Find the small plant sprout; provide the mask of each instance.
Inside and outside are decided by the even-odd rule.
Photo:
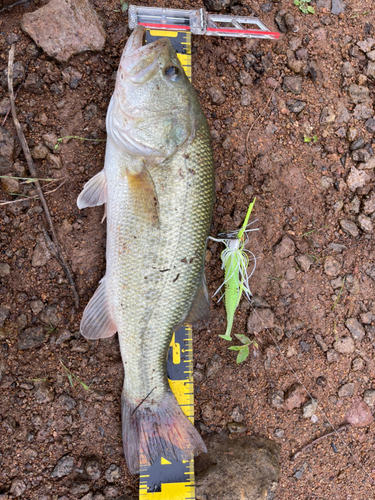
[[[221,252],[222,267],[225,271],[225,278],[223,283],[214,294],[214,296],[225,287],[224,293],[220,299],[224,296],[227,315],[227,326],[225,334],[219,336],[228,341],[232,340],[231,334],[235,312],[241,299],[243,292],[249,301],[251,300],[251,293],[248,282],[256,267],[256,259],[253,253],[244,248],[248,241],[247,233],[259,229],[247,229],[254,221],[249,225],[248,222],[256,199],[255,198],[249,207],[243,224],[240,230],[226,234],[223,233],[219,234],[219,238],[209,238],[222,243],[227,247]],[[249,275],[247,270],[250,260],[248,254],[250,254],[254,263],[252,272]]]
[[[229,347],[229,350],[238,351],[237,359],[236,360],[237,364],[238,364],[246,360],[246,359],[249,355],[249,346],[252,345],[256,349],[258,349],[258,345],[256,341],[255,340],[251,341],[247,336],[239,334],[235,334],[236,337],[240,340],[243,345],[241,346],[233,346]]]
[[[83,141],[100,142],[106,142],[106,139],[99,139],[85,138],[77,136],[66,136],[64,137],[58,138],[54,148],[55,150],[58,149],[59,145],[66,139],[74,139]]]
[[[90,390],[91,382],[89,386],[87,385],[75,375],[71,372],[68,369],[64,364],[62,360],[60,358],[60,362],[66,373],[71,387],[74,387],[74,379],[78,381],[85,390],[89,391]]]
[[[304,138],[303,139],[305,143],[309,143],[311,142],[315,143],[319,140],[317,135],[315,135],[312,137],[306,136],[308,135],[304,135]]]
[[[307,14],[309,13],[314,14],[315,12],[314,8],[308,4],[312,1],[310,0],[294,0],[294,4],[299,7],[299,8],[303,13]]]
[[[121,12],[123,13],[127,11],[128,9],[128,2],[127,2],[124,0],[120,0],[121,7],[120,11],[119,9],[114,10],[114,12]]]

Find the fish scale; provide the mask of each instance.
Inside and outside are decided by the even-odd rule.
[[[153,168],[151,172],[159,202],[160,228],[152,228],[137,215],[137,206],[128,206],[127,200],[126,179],[120,187],[118,175],[110,173],[107,177],[109,191],[116,187],[116,196],[108,202],[107,216],[115,230],[108,230],[107,282],[111,292],[111,307],[117,311],[116,323],[118,327],[126,373],[125,384],[127,395],[137,400],[144,398],[154,389],[153,397],[169,389],[166,375],[166,354],[174,329],[187,315],[194,297],[194,293],[202,278],[204,253],[211,217],[213,194],[213,168],[206,168],[212,159],[209,144],[209,132],[204,122],[193,143],[188,145],[170,159]],[[159,371],[151,375],[147,368],[158,366]],[[140,349],[142,353],[142,364],[139,363]],[[126,252],[122,251],[124,243],[127,248]],[[174,308],[169,307],[173,301]]]

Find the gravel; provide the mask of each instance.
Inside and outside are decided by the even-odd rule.
[[[345,12],[346,4],[343,0],[332,0],[331,14],[335,15],[339,15]]]
[[[47,340],[47,336],[43,328],[44,327],[36,327],[34,328],[29,328],[22,332],[19,337],[18,344],[18,349],[23,350],[32,349],[41,346]]]
[[[291,410],[299,407],[304,404],[307,398],[306,392],[302,386],[297,383],[293,383],[286,392],[284,403],[283,407],[287,410]]]
[[[121,468],[116,464],[111,464],[105,473],[106,480],[110,483],[114,483],[116,480],[120,479],[121,475]]]
[[[27,488],[25,483],[23,480],[16,478],[11,483],[10,493],[14,495],[15,497],[19,497],[24,494]]]
[[[269,398],[270,404],[276,408],[282,408],[284,403],[284,398],[285,396],[284,391],[280,390],[278,390],[270,393]]]
[[[74,458],[68,455],[65,455],[58,461],[51,474],[50,477],[55,478],[55,477],[59,478],[67,476],[73,469],[74,463]]]
[[[370,409],[366,404],[361,398],[357,397],[356,399],[355,397],[351,406],[347,412],[345,416],[345,420],[349,423],[355,427],[365,427],[371,424],[374,420]]]
[[[5,277],[10,274],[11,270],[9,264],[5,263],[0,263],[0,277]]]
[[[356,318],[350,318],[346,320],[346,326],[349,330],[354,340],[359,341],[361,341],[365,335],[365,331],[363,326],[359,322]]]
[[[265,308],[259,308],[252,311],[249,316],[247,322],[247,330],[248,334],[255,335],[262,331],[266,328],[273,328],[275,324],[274,314],[271,309]]]
[[[338,339],[334,342],[333,347],[338,353],[343,354],[349,354],[354,352],[355,348],[354,340],[350,337],[343,337]]]
[[[370,101],[369,90],[367,87],[362,86],[354,84],[351,84],[348,89],[348,93],[352,101],[357,104],[359,103],[368,102]]]
[[[3,127],[0,126],[0,173],[2,174],[7,171],[12,167],[14,156],[14,147],[15,145],[14,140],[9,131]]]
[[[352,168],[346,181],[348,186],[351,191],[355,191],[356,189],[364,186],[369,182],[370,178],[370,177],[365,171],[352,167]]]
[[[359,371],[363,369],[365,365],[363,359],[358,357],[359,358],[355,358],[352,363],[352,367],[353,371]]]
[[[301,94],[302,88],[302,79],[301,77],[293,76],[285,76],[283,80],[283,84],[282,87],[286,92],[290,92],[297,95]]]
[[[349,397],[353,396],[355,389],[355,384],[353,383],[348,383],[341,386],[338,391],[338,396],[341,397]]]
[[[295,245],[293,241],[290,237],[285,235],[282,239],[280,243],[273,248],[274,256],[277,258],[285,259],[289,256],[294,254],[295,250]]]
[[[357,237],[359,235],[359,231],[358,228],[355,223],[347,219],[342,219],[341,221],[340,219],[340,224],[343,230],[349,235],[353,237]]]
[[[317,409],[318,404],[317,401],[313,400],[309,400],[303,407],[303,418],[311,418],[315,413]]]
[[[310,256],[304,255],[300,255],[295,258],[295,261],[304,272],[308,272],[310,268],[313,263],[313,261]]]
[[[215,354],[212,358],[208,359],[206,363],[206,376],[207,378],[211,378],[215,376],[219,373],[221,369],[223,364],[223,360],[221,356],[217,354]]]
[[[324,273],[331,277],[334,277],[338,275],[342,267],[342,263],[338,260],[331,256],[329,256],[325,259],[324,264]]]
[[[220,105],[224,103],[226,99],[226,98],[223,91],[220,87],[210,87],[207,91],[210,97],[213,104]]]
[[[87,474],[90,478],[92,481],[96,481],[100,479],[101,475],[101,467],[98,461],[93,460],[89,460],[85,465],[85,469]]]

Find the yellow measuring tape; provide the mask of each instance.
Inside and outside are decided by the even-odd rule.
[[[139,492],[139,500],[195,500],[194,475],[194,459],[180,462],[167,460],[161,456],[156,462],[148,466],[141,466]],[[190,421],[194,424],[194,402],[193,379],[193,355],[192,330],[190,326],[184,326],[174,333],[169,349],[167,363],[167,369],[170,386],[181,408]]]
[[[171,31],[161,30],[147,29],[146,34],[146,44],[158,39],[162,37],[166,37],[170,38],[172,45],[176,51],[179,59],[184,69],[187,76],[191,80],[191,31]]]
[[[139,495],[139,500],[195,500],[194,475],[194,460],[188,460],[181,462],[167,460],[160,456],[156,462],[148,466],[141,466],[140,476]],[[167,369],[170,387],[183,411],[194,425],[194,399],[193,376],[193,354],[192,329],[188,326],[184,326],[174,333],[169,349],[167,363]],[[191,31],[171,31],[147,29],[146,34],[146,44],[151,42],[161,37],[169,37],[187,76],[191,81]]]

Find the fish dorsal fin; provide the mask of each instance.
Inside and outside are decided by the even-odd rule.
[[[106,338],[110,337],[116,333],[117,328],[110,314],[107,300],[106,287],[106,281],[104,276],[98,288],[85,308],[81,322],[80,329],[83,336],[88,339],[95,340],[101,338]]]
[[[135,173],[131,172],[127,173],[130,203],[139,217],[150,221],[152,226],[159,227],[160,223],[159,218],[159,214],[158,199],[153,180],[145,165],[144,165],[140,172]]]
[[[185,321],[191,324],[197,321],[201,320],[208,319],[209,315],[209,297],[205,275],[203,274],[202,283],[198,291],[189,313]]]
[[[87,207],[93,207],[101,205],[107,202],[107,181],[106,176],[104,170],[102,170],[89,180],[85,185],[77,200],[77,205],[80,210]]]

